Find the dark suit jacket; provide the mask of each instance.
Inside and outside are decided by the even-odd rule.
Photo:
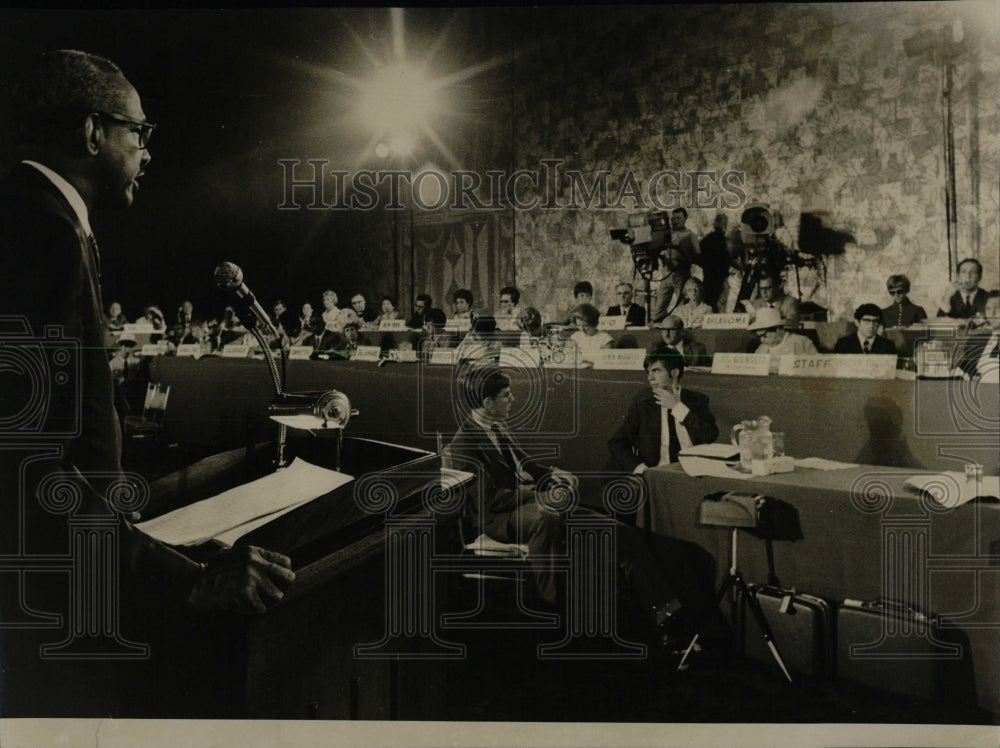
[[[482,485],[480,489],[481,502],[473,502],[474,511],[481,514],[481,530],[494,538],[503,542],[512,541],[507,532],[507,521],[517,506],[535,499],[534,487],[520,484],[518,476],[512,472],[501,452],[495,447],[484,429],[472,419],[467,419],[453,439],[449,448],[456,468],[476,473],[481,470]],[[536,482],[541,481],[552,471],[552,467],[539,464],[528,455],[518,442],[515,435],[508,430],[515,454],[524,469]]]
[[[711,366],[712,362],[705,345],[689,337],[685,334],[683,342],[685,366]]]
[[[61,334],[45,343],[43,374],[48,391],[38,391],[39,383],[6,368],[0,375],[0,413],[17,413],[31,403],[31,397],[41,395],[42,420],[23,425],[26,432],[53,434],[43,444],[57,447],[59,455],[29,462],[25,452],[0,449],[0,487],[3,491],[2,525],[16,526],[17,497],[22,497],[26,535],[36,549],[66,553],[69,515],[46,512],[33,500],[38,483],[49,473],[62,473],[77,486],[82,500],[72,514],[104,517],[117,521],[123,601],[129,600],[129,590],[148,593],[166,604],[180,606],[190,592],[200,570],[197,564],[132,527],[105,499],[104,492],[120,473],[121,435],[114,404],[113,381],[104,347],[104,319],[98,268],[88,238],[68,202],[46,177],[29,165],[19,164],[0,185],[0,315],[20,315],[31,329],[12,336],[10,324],[0,328],[0,340],[20,348],[19,340],[46,339],[48,326],[61,326]],[[69,354],[69,364],[61,364],[63,351]],[[59,383],[68,371],[68,383]],[[24,481],[18,473],[24,467]]]
[[[646,312],[644,307],[634,304],[630,304],[626,316],[626,326],[645,326],[646,322]],[[621,316],[622,313],[620,305],[608,307],[607,316]]]
[[[836,341],[833,352],[839,354],[863,354],[862,345],[856,333],[841,337]],[[882,336],[876,335],[873,340],[870,352],[874,354],[897,354],[897,350],[893,342]]]
[[[631,472],[643,461],[650,468],[660,463],[661,421],[661,408],[656,401],[651,389],[646,388],[635,396],[622,423],[608,442],[608,448],[611,455],[610,469]],[[682,423],[695,444],[713,443],[719,435],[719,428],[709,408],[709,397],[695,390],[681,389],[681,402],[690,409]],[[676,462],[680,444],[671,444],[670,460]]]
[[[964,294],[956,291],[949,299],[949,308],[946,313],[939,309],[937,313],[937,317],[947,317],[964,319],[969,318],[978,313],[985,314],[985,309],[988,293],[981,288],[978,288],[972,298],[972,309],[970,314],[965,308]]]

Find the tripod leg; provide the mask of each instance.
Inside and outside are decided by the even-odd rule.
[[[722,584],[716,596],[714,606],[711,610],[718,608],[727,593],[738,581],[738,577],[730,574]],[[697,630],[688,646],[685,650],[681,659],[677,667],[677,671],[681,670],[697,642],[700,636]]]
[[[757,622],[764,640],[788,681],[792,683],[792,679],[775,644],[772,632],[758,601],[750,592],[741,575],[737,577],[736,583],[743,595],[743,599],[750,608]]]

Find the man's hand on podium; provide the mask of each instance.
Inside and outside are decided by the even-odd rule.
[[[205,565],[187,601],[188,605],[197,610],[208,611],[224,610],[249,613],[264,613],[268,606],[283,599],[283,591],[296,579],[289,558],[281,554],[254,546],[244,546],[225,551]]]

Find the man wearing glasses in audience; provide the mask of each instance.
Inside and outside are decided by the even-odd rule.
[[[711,357],[708,353],[705,345],[695,340],[689,332],[685,332],[683,319],[675,315],[671,315],[654,326],[661,331],[663,343],[669,348],[682,356],[685,366],[711,366]]]
[[[626,326],[632,326],[641,327],[646,325],[646,311],[642,306],[632,303],[634,292],[632,284],[622,282],[616,286],[616,295],[619,297],[620,304],[608,307],[607,316],[626,316]]]
[[[897,350],[893,342],[878,334],[878,330],[882,323],[882,313],[876,304],[867,303],[859,306],[856,310],[854,316],[857,328],[855,333],[843,336],[836,341],[834,348],[834,353],[843,354],[896,354]]]
[[[764,275],[758,282],[758,295],[753,299],[746,302],[747,311],[754,314],[765,308],[777,309],[786,326],[797,327],[800,319],[799,300],[785,293],[779,277]]]

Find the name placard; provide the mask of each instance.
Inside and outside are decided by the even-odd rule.
[[[454,365],[455,359],[455,349],[437,348],[431,351],[430,356],[426,363],[433,365]]]
[[[599,319],[597,329],[600,330],[622,330],[625,326],[626,317],[622,315],[617,316],[601,316]]]
[[[499,364],[502,367],[519,368],[536,368],[540,366],[541,360],[540,352],[535,348],[517,348],[505,347],[500,349]]]
[[[379,331],[403,331],[407,329],[405,325],[405,320],[401,319],[394,319],[392,320],[381,320],[379,326]]]
[[[153,344],[147,343],[142,346],[140,350],[140,356],[156,356],[160,355],[164,352],[162,347],[158,344]]]
[[[781,357],[778,374],[782,376],[800,376],[871,379],[895,379],[896,355],[858,354],[811,354],[809,355],[786,355]]]
[[[469,319],[453,319],[446,322],[444,329],[447,332],[462,333],[470,331],[471,323]]]
[[[381,354],[381,350],[379,346],[375,345],[359,345],[353,354],[351,360],[356,361],[378,362]]]
[[[710,313],[703,316],[702,328],[707,329],[745,329],[749,325],[750,319],[750,313]]]
[[[404,350],[394,349],[389,351],[388,360],[403,363],[417,363],[417,352],[412,349]]]
[[[594,353],[591,358],[594,370],[642,370],[646,351],[640,347],[632,349],[602,349]]]
[[[202,345],[195,343],[191,343],[189,344],[179,344],[176,350],[176,355],[180,357],[200,357],[203,352]]]
[[[713,374],[747,375],[756,376],[767,376],[769,372],[770,355],[766,354],[753,354],[716,352],[713,357],[711,370]]]
[[[222,357],[245,358],[250,355],[250,346],[245,344],[232,343],[224,346],[222,352]]]
[[[298,345],[294,346],[291,346],[289,350],[289,360],[308,360],[312,355],[314,351],[314,347],[307,345]]]

